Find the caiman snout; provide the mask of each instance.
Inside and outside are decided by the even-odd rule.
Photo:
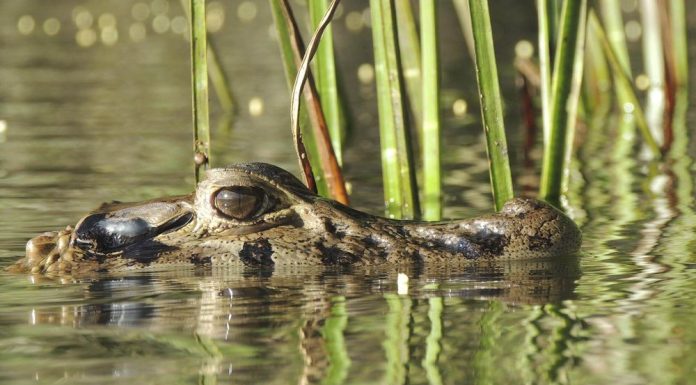
[[[73,242],[75,247],[87,252],[98,253],[108,253],[124,249],[131,245],[136,244],[182,227],[189,223],[193,217],[190,205],[184,201],[170,201],[166,202],[150,202],[120,209],[113,211],[96,213],[83,218],[77,225]]]
[[[194,216],[191,206],[191,196],[183,196],[138,203],[115,203],[103,205],[93,213],[81,219],[74,229],[71,225],[60,231],[45,232],[29,240],[26,245],[25,257],[9,270],[30,271],[34,273],[71,270],[75,257],[82,259],[82,264],[90,263],[82,257],[97,262],[108,254],[128,250],[129,246],[137,245],[163,234],[179,229],[189,223]]]
[[[26,258],[19,262],[22,262],[20,266],[14,265],[19,270],[28,269],[33,273],[55,270],[63,270],[64,266],[60,266],[56,263],[60,260],[70,261],[72,254],[69,250],[70,240],[73,233],[72,229],[69,225],[65,230],[48,232],[43,233],[29,240],[26,245]]]

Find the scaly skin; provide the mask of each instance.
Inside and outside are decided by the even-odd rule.
[[[210,170],[193,195],[129,204],[107,204],[80,221],[76,227],[37,236],[27,243],[26,257],[17,262],[12,269],[21,271],[74,273],[100,271],[113,271],[164,265],[364,265],[412,263],[457,265],[498,261],[537,259],[577,253],[581,242],[581,234],[574,222],[550,205],[536,200],[516,198],[506,203],[501,212],[476,218],[436,223],[391,220],[366,214],[313,194],[288,172],[268,164],[251,163]],[[243,221],[224,215],[215,207],[215,194],[234,185],[262,191],[258,212]]]

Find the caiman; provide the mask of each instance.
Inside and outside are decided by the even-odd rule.
[[[314,194],[289,172],[266,163],[246,163],[208,171],[205,178],[191,195],[164,198],[136,203],[108,203],[83,218],[73,227],[41,234],[27,242],[25,257],[12,266],[11,270],[38,273],[73,273],[134,269],[165,265],[228,265],[239,264],[251,266],[295,265],[368,265],[409,263],[455,265],[499,261],[547,258],[574,254],[581,245],[581,233],[573,221],[551,205],[534,199],[515,198],[507,202],[500,212],[475,218],[442,222],[401,221],[370,215]]]

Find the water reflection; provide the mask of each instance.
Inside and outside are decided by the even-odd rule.
[[[403,267],[400,272],[409,276],[409,295],[397,295],[397,272],[392,269],[286,269],[262,270],[242,268],[203,270],[172,270],[73,282],[67,276],[62,283],[82,288],[74,305],[33,304],[27,309],[30,329],[21,327],[15,332],[32,342],[37,330],[46,330],[47,325],[62,326],[53,332],[85,340],[67,345],[59,344],[41,355],[40,359],[55,362],[78,356],[110,356],[116,361],[101,364],[136,377],[144,374],[135,363],[164,356],[173,357],[182,354],[200,363],[199,373],[217,377],[224,376],[229,367],[234,367],[237,380],[246,369],[253,382],[281,383],[295,377],[297,383],[340,383],[366,369],[391,384],[403,383],[423,375],[434,383],[440,383],[444,372],[457,361],[439,359],[471,331],[460,325],[459,315],[448,312],[463,302],[474,300],[496,300],[490,304],[500,311],[508,305],[556,303],[571,298],[578,274],[577,259],[497,264],[455,272],[424,267]],[[490,311],[483,309],[481,347],[497,339],[486,334],[488,329],[501,332]],[[90,365],[76,365],[64,374],[69,378],[95,374]],[[61,377],[49,371],[41,371],[40,376],[47,379]],[[281,364],[286,366],[284,370],[259,370]],[[127,337],[113,337],[119,329]],[[482,364],[488,364],[485,358],[478,357]],[[46,285],[62,285],[47,280]],[[29,344],[42,344],[41,338]],[[15,312],[24,307],[14,305]],[[354,341],[355,332],[361,342]]]
[[[0,273],[0,383],[245,383],[574,384],[660,384],[691,383],[696,365],[694,316],[696,288],[693,146],[688,143],[688,95],[679,94],[675,108],[673,149],[669,160],[658,166],[640,159],[632,117],[607,115],[588,123],[571,173],[571,213],[583,224],[585,254],[578,259],[522,265],[506,264],[461,270],[447,269],[266,271],[233,269],[144,272],[82,280],[44,280]],[[26,1],[2,2],[3,50],[0,63],[0,266],[17,259],[27,239],[40,232],[64,227],[105,200],[135,201],[190,191],[190,85],[184,17],[178,1]],[[220,163],[261,160],[292,169],[297,166],[290,143],[287,92],[276,41],[269,37],[270,13],[266,1],[218,2],[225,11],[215,36],[239,106],[233,129],[230,117],[217,110],[213,160]],[[445,169],[446,217],[462,217],[491,210],[488,170],[478,124],[471,124],[476,98],[460,64],[466,62],[458,32],[447,36],[443,60],[443,99],[447,103],[443,162]],[[357,207],[376,213],[381,209],[375,123],[373,69],[369,55],[359,55],[355,47],[369,47],[369,16],[365,2],[345,2],[344,20],[335,23],[338,49],[351,55],[338,55],[346,83],[356,87],[345,96],[354,108],[355,132],[348,142],[347,167]],[[533,38],[537,27],[524,2],[508,2],[504,25],[520,33],[496,35],[504,93],[510,50],[504,43]],[[507,119],[513,153],[519,147],[514,118]],[[408,276],[407,291],[398,291],[398,273]],[[457,22],[453,12],[443,12],[442,24]],[[507,97],[508,111],[516,111],[515,99]],[[536,191],[536,179],[528,178],[530,191]]]

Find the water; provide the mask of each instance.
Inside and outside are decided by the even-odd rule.
[[[363,384],[571,383],[576,384],[690,384],[696,376],[696,330],[693,326],[696,291],[693,167],[689,156],[661,166],[641,162],[630,143],[610,136],[622,123],[611,119],[604,127],[588,129],[572,173],[571,204],[585,235],[582,257],[550,263],[502,264],[495,269],[442,270],[437,268],[349,270],[321,269],[178,269],[106,275],[80,280],[31,277],[0,272],[0,384],[348,383]],[[188,192],[191,188],[188,44],[174,32],[154,32],[155,9],[172,21],[181,14],[175,2],[146,2],[151,12],[142,23],[148,35],[137,43],[130,35],[131,26],[140,22],[133,1],[3,1],[0,17],[0,119],[6,127],[0,141],[0,268],[19,258],[29,237],[73,223],[101,202],[116,199],[127,201]],[[263,0],[223,6],[226,22],[215,36],[232,79],[239,113],[231,130],[216,130],[214,163],[261,160],[296,170],[289,133],[287,92],[275,42],[269,37],[270,15]],[[445,111],[447,217],[484,213],[491,207],[484,154],[474,117],[458,118]],[[347,171],[356,207],[379,214],[382,201],[376,149],[374,91],[357,80],[357,65],[370,61],[370,53],[341,58],[347,84],[357,84],[350,94],[357,130],[350,142]],[[451,49],[443,62],[448,99],[465,98],[475,112],[470,75],[459,75],[462,56]],[[81,48],[73,13],[89,10],[94,43]],[[100,15],[114,14],[119,40],[101,40]],[[338,47],[365,46],[370,30],[354,33],[344,30]],[[534,16],[511,18],[507,27],[531,38]],[[509,70],[502,68],[512,123],[516,99]],[[535,171],[514,167],[518,186],[533,184]],[[32,15],[35,27],[28,35],[19,34],[18,23],[22,15]],[[61,29],[53,36],[42,30],[48,18],[57,18]],[[246,108],[254,97],[263,101],[263,113],[257,117]],[[461,44],[458,35],[448,34],[447,44]],[[245,21],[236,15],[247,15],[255,8],[254,20]],[[341,16],[365,6],[354,2]],[[519,138],[512,134],[511,150],[519,149]],[[453,24],[452,16],[443,11],[443,22]],[[214,123],[224,121],[214,109]],[[682,137],[675,146],[687,148]],[[509,36],[506,47],[520,36]],[[692,146],[682,152],[695,156]]]

